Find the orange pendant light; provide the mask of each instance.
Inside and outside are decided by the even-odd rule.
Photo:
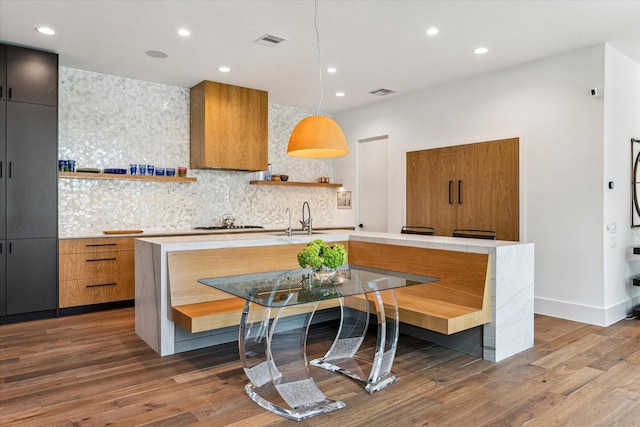
[[[336,122],[329,117],[316,115],[308,117],[299,122],[294,129],[290,137],[287,152],[290,156],[296,157],[315,158],[325,158],[345,156],[349,153],[347,140],[342,130]]]
[[[314,24],[316,34],[319,71],[320,93],[320,101],[315,115],[305,118],[298,123],[294,129],[290,137],[287,150],[288,155],[295,157],[312,158],[327,158],[344,156],[349,153],[347,140],[341,128],[335,121],[328,117],[319,115],[320,107],[322,103],[323,86],[322,83],[322,68],[320,65],[320,39],[317,22],[318,16],[318,0],[315,1]]]

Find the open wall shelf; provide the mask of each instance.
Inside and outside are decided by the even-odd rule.
[[[338,188],[343,186],[339,183],[325,183],[303,182],[279,181],[256,180],[254,181],[250,181],[250,185],[264,185],[287,186],[296,186],[319,187],[329,187]]]
[[[159,176],[146,176],[123,174],[109,174],[101,173],[79,172],[58,172],[58,178],[81,179],[90,179],[113,180],[126,180],[143,181],[166,182],[176,182],[180,183],[193,182],[197,181],[197,178],[191,177],[181,177],[173,176],[175,177]]]

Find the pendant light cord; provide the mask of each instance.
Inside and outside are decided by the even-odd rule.
[[[316,35],[317,46],[318,62],[319,73],[320,93],[318,106],[316,111],[316,115],[319,115],[321,106],[323,101],[323,82],[322,73],[321,58],[320,43],[320,39],[318,27],[318,0],[315,0],[314,20],[314,24]]]

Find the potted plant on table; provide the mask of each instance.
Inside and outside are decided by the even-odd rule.
[[[344,246],[337,243],[331,246],[327,245],[323,240],[317,239],[308,243],[306,247],[297,254],[298,263],[303,268],[309,268],[313,269],[314,277],[319,280],[330,280],[335,274],[336,268],[344,264],[347,259],[347,253]]]

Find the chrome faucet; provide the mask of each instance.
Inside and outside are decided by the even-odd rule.
[[[301,222],[303,231],[307,231],[308,235],[311,236],[312,234],[312,220],[310,211],[310,207],[308,201],[303,202],[302,211],[302,218]],[[305,206],[306,204],[308,215],[308,219],[305,220]]]
[[[291,212],[290,208],[287,208],[285,212],[287,215],[288,213],[288,227],[286,230],[287,236],[291,237],[292,236],[291,217]]]

